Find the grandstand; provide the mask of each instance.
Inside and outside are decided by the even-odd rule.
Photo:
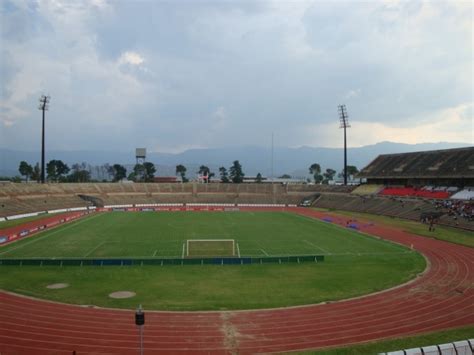
[[[357,187],[351,186],[300,184],[266,184],[252,183],[238,184],[212,183],[208,184],[190,183],[88,183],[49,184],[21,183],[0,183],[0,217],[65,208],[120,205],[137,206],[168,204],[228,204],[267,205],[271,204],[286,205],[299,205],[368,213],[418,220],[427,215],[437,216],[440,223],[474,230],[474,187],[474,151],[474,147],[400,154],[380,155],[361,171],[359,176],[367,179],[368,183]]]
[[[376,214],[418,220],[425,216],[436,216],[442,224],[474,230],[474,202],[474,189],[468,186],[474,186],[474,147],[465,148],[397,154],[380,155],[361,171],[359,177],[366,178],[368,183],[360,186],[353,190],[351,194],[339,194],[323,193],[311,204],[318,207]]]
[[[69,195],[59,194],[57,195],[22,195],[0,196],[0,217],[11,216],[35,212],[42,212],[60,209],[93,206],[91,202],[86,201],[75,195]]]
[[[362,178],[366,178],[369,184],[373,184],[399,186],[436,186],[457,187],[474,186],[474,147],[408,153],[380,155],[361,171],[358,177]]]
[[[296,185],[245,183],[247,184],[230,184],[166,183],[75,183],[53,184],[17,183],[7,183],[0,184],[0,217],[65,208],[127,204],[138,205],[172,203],[219,203],[242,204],[298,204],[307,196],[319,192],[346,193],[351,191],[353,187],[318,185]]]

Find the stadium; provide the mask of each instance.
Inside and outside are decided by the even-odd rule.
[[[220,0],[135,1],[129,0],[1,0],[0,13],[0,355],[148,355],[157,354],[474,355],[474,200],[473,1],[434,1]]]
[[[86,183],[26,184],[2,183],[0,190],[1,237],[0,258],[2,273],[0,350],[4,353],[64,354],[99,353],[130,354],[140,350],[140,336],[134,321],[135,307],[142,304],[146,315],[143,349],[148,353],[259,353],[324,350],[330,353],[373,353],[419,346],[421,335],[423,344],[442,344],[447,349],[469,352],[472,346],[472,336],[474,307],[473,190],[474,147],[458,149],[379,156],[359,173],[369,183],[355,186],[243,183]]]

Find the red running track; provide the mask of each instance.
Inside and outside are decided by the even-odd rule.
[[[278,352],[339,346],[459,327],[474,324],[474,249],[414,235],[382,225],[372,225],[358,220],[364,232],[413,247],[424,255],[430,263],[429,268],[422,276],[407,284],[379,293],[339,302],[288,308],[251,311],[209,312],[147,312],[145,331],[145,354],[169,354],[200,353],[205,354]],[[29,298],[5,292],[0,292],[0,354],[72,354],[73,349],[78,354],[138,354],[138,332],[134,325],[134,315],[133,311],[90,308],[56,303]],[[293,212],[316,218],[331,217],[334,223],[345,225],[348,218],[306,209],[292,208]]]

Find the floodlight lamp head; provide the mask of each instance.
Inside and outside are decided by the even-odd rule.
[[[347,111],[345,105],[339,105],[338,107],[340,123],[340,128],[346,128],[350,127],[350,124],[349,124]]]
[[[50,96],[48,95],[41,95],[41,98],[40,96],[39,101],[40,103],[38,108],[41,110],[43,110],[47,111],[49,107],[48,105],[50,100]]]
[[[351,127],[348,121],[347,117],[343,118],[340,118],[340,128],[347,128]]]

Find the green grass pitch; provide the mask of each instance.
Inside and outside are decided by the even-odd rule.
[[[186,257],[226,257],[239,256],[240,252],[236,252],[235,243],[233,239],[188,239],[186,243]]]
[[[147,309],[184,310],[252,309],[300,305],[349,298],[391,287],[413,278],[425,268],[425,261],[421,255],[404,247],[364,235],[356,231],[286,212],[112,212],[96,214],[6,246],[0,247],[0,258],[55,257],[183,257],[187,239],[233,239],[241,256],[264,256],[322,254],[326,256],[323,263],[243,265],[150,266],[65,267],[27,266],[18,267],[2,266],[0,288],[36,297],[71,303],[123,308],[134,308],[140,303]],[[129,289],[137,294],[129,299],[110,299],[109,293]],[[54,290],[47,289],[47,284],[68,282],[69,288]]]
[[[99,213],[75,223],[45,232],[40,235],[15,243],[0,249],[0,258],[48,257],[72,257],[91,258],[114,257],[182,257],[186,255],[186,241],[194,239],[233,239],[241,256],[276,256],[322,254],[327,255],[356,254],[397,254],[409,252],[404,247],[365,236],[357,232],[295,214],[280,212],[194,212],[190,213],[178,212],[127,212]]]

